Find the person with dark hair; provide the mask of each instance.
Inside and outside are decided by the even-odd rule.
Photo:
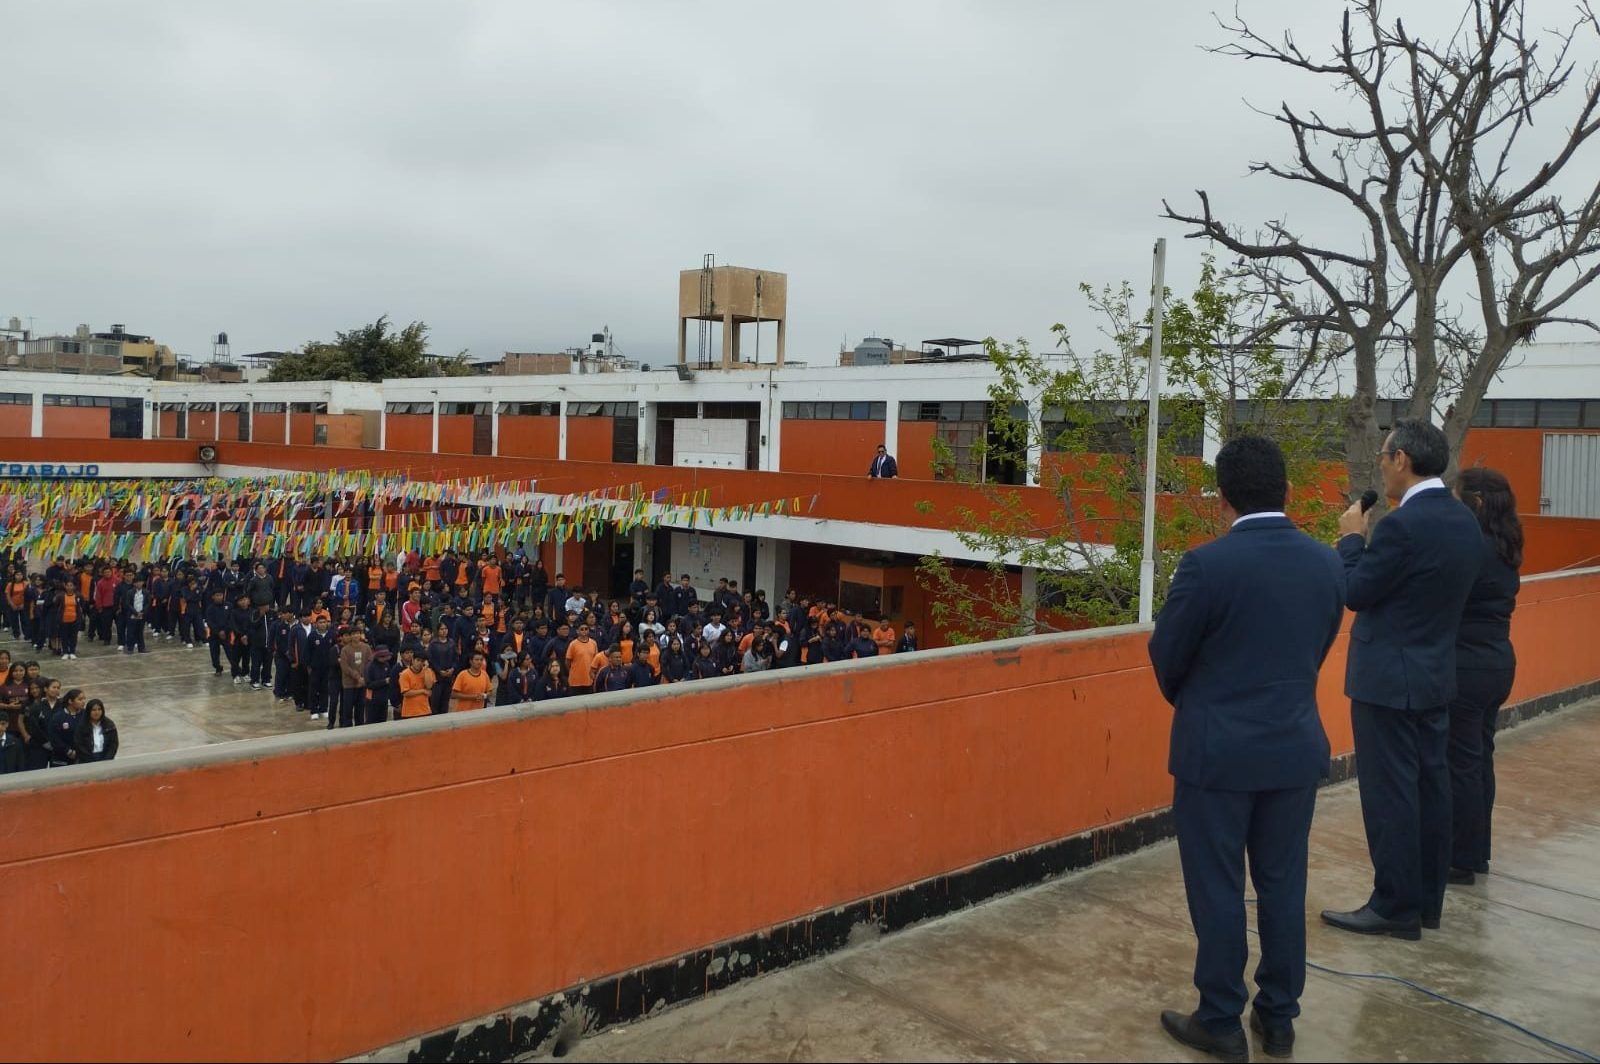
[[[1456,698],[1456,641],[1464,607],[1483,562],[1483,536],[1471,511],[1450,493],[1441,478],[1451,457],[1443,432],[1425,420],[1405,419],[1396,424],[1376,458],[1386,495],[1398,505],[1365,535],[1370,518],[1357,501],[1340,517],[1337,550],[1344,564],[1347,606],[1357,614],[1351,632],[1344,691],[1351,700],[1360,801],[1374,873],[1374,888],[1367,902],[1351,911],[1323,910],[1323,921],[1345,931],[1415,940],[1440,925],[1450,854],[1449,704]]]
[[[75,729],[75,743],[78,764],[113,760],[117,753],[119,742],[116,725],[105,713],[105,706],[101,699],[90,699],[77,718]]]
[[[51,768],[62,767],[78,762],[79,754],[75,739],[77,724],[86,704],[86,697],[82,689],[72,689],[56,699],[60,686],[59,681],[53,680],[47,682],[46,693],[48,698],[56,701],[48,720],[47,731],[50,757],[49,764]]]
[[[1510,636],[1510,624],[1520,586],[1519,570],[1523,559],[1523,532],[1511,486],[1504,475],[1492,469],[1470,468],[1457,476],[1455,494],[1477,518],[1482,534],[1482,566],[1467,598],[1456,640],[1456,696],[1449,706],[1450,731],[1449,752],[1452,804],[1452,834],[1449,882],[1466,885],[1488,871],[1495,784],[1493,757],[1499,709],[1509,697],[1517,664]]]
[[[1309,836],[1318,782],[1328,773],[1330,749],[1315,700],[1319,673],[1344,618],[1344,580],[1338,557],[1295,527],[1284,511],[1289,490],[1285,460],[1276,442],[1257,436],[1238,436],[1222,447],[1216,462],[1221,514],[1231,525],[1228,533],[1183,555],[1155,625],[1148,649],[1162,695],[1174,706],[1168,769],[1175,780],[1173,810],[1186,894],[1197,941],[1194,981],[1201,1001],[1194,1012],[1163,1011],[1160,1023],[1175,1040],[1230,1061],[1249,1059],[1241,1018],[1247,1001],[1246,967],[1245,867],[1256,893],[1261,952],[1251,1024],[1271,1056],[1289,1056],[1306,975],[1305,901]]]

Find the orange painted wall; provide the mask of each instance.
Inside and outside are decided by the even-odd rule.
[[[933,442],[936,437],[937,423],[933,422],[902,420],[899,425],[896,459],[899,478],[919,480],[931,480],[933,476],[934,451]]]
[[[1470,430],[1463,444],[1459,465],[1463,467],[1481,465],[1493,468],[1505,474],[1510,482],[1521,512],[1537,515],[1542,488],[1543,437],[1548,431],[1591,434],[1597,430],[1568,429],[1554,430],[1539,428],[1480,428]]]
[[[782,424],[779,463],[783,472],[835,474],[845,476],[866,476],[877,446],[885,442],[885,423],[880,421],[786,419]]]
[[[387,414],[385,424],[385,450],[432,453],[432,416],[423,414]]]
[[[43,438],[77,438],[110,439],[110,411],[106,408],[45,406],[43,410]]]
[[[569,461],[584,461],[610,463],[613,455],[613,418],[600,416],[582,416],[567,418],[567,453]]]
[[[358,414],[315,415],[316,422],[326,430],[326,446],[345,448],[358,448],[362,446],[364,423],[362,416]]]
[[[556,459],[559,453],[560,417],[554,416],[507,415],[499,417],[498,454],[506,456]],[[609,460],[609,453],[604,457]]]
[[[37,978],[0,980],[0,1001],[13,1017],[50,1000],[52,1022],[9,1025],[5,1056],[21,1059],[339,1059],[514,1004],[1166,806],[1172,790],[1165,768],[1170,712],[1155,693],[1141,632],[1058,636],[780,673],[583,701],[549,713],[508,709],[276,740],[75,770],[8,777],[0,786],[7,818],[31,829],[0,834],[0,897],[31,918],[11,922],[9,956],[30,958]],[[1600,622],[1600,572],[1529,581],[1514,623],[1520,661],[1516,700],[1600,679],[1588,636]],[[1338,694],[1343,646],[1324,671],[1323,708],[1334,750],[1349,751],[1348,711]],[[412,918],[396,919],[394,899],[426,899]],[[118,987],[113,1011],[83,986]],[[762,764],[760,781],[728,787]],[[330,914],[325,898],[349,901]]]
[[[211,441],[216,440],[217,418],[214,407],[202,410],[188,410],[186,421],[187,434],[186,438],[190,440]]]
[[[0,437],[31,437],[32,407],[23,405],[0,405]],[[106,428],[109,434],[109,418]]]
[[[178,413],[174,411],[161,411],[159,415],[157,436],[162,439],[169,440],[178,438],[177,426],[178,422]]]
[[[1600,565],[1600,520],[1524,514],[1521,519],[1524,527],[1525,545],[1523,573],[1527,574]]]
[[[314,444],[317,415],[306,413],[291,413],[289,416],[291,420],[291,443],[300,446],[310,446]]]
[[[253,442],[272,444],[272,443],[283,444],[286,414],[276,413],[252,414],[252,428]]]
[[[240,416],[239,412],[223,411],[220,417],[220,439],[224,441],[232,441],[237,442],[239,438]]]
[[[439,454],[465,454],[469,455],[473,453],[473,427],[474,419],[472,415],[441,415],[439,419]]]

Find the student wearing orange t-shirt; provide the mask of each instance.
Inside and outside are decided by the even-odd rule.
[[[502,592],[502,569],[499,563],[494,557],[490,556],[480,564],[478,571],[481,593],[485,597],[492,595],[499,596]]]
[[[436,676],[423,655],[414,655],[406,668],[401,671],[398,679],[401,696],[400,710],[402,719],[406,719],[431,715],[432,711],[430,696],[436,681]]]
[[[567,648],[566,660],[570,692],[574,694],[593,693],[593,671],[596,667],[599,648],[590,634],[590,625],[584,624],[579,626],[578,635]]]
[[[886,655],[894,653],[896,649],[897,633],[888,620],[886,617],[880,620],[871,633],[871,638],[877,646],[880,655]]]
[[[486,660],[484,653],[475,651],[471,656],[468,669],[456,675],[451,692],[450,712],[457,712],[483,709],[489,705],[493,682],[485,668]]]

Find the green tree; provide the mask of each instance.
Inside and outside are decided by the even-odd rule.
[[[944,476],[974,485],[980,502],[954,511],[954,531],[968,552],[989,561],[976,565],[928,555],[919,565],[919,579],[933,597],[933,618],[954,642],[971,642],[1048,630],[1129,623],[1137,619],[1146,454],[1149,315],[1135,311],[1134,288],[1127,284],[1079,289],[1101,322],[1101,341],[1092,352],[1079,353],[1062,325],[1053,326],[1059,353],[1039,354],[1025,341],[985,344],[997,376],[989,389],[991,432],[964,457],[936,439],[935,462]],[[1339,507],[1327,494],[1328,459],[1342,456],[1342,404],[1327,400],[1304,401],[1329,361],[1313,344],[1280,345],[1286,327],[1239,275],[1223,275],[1209,257],[1191,299],[1168,302],[1164,321],[1163,396],[1157,442],[1156,596],[1158,607],[1184,548],[1221,531],[1214,493],[1214,470],[1201,457],[1206,434],[1224,438],[1245,430],[1277,438],[1288,460],[1295,517],[1316,535],[1331,532]],[[1036,511],[1017,489],[978,481],[984,468],[1024,470],[1027,483],[1042,486],[1060,501],[1059,520],[1041,529]],[[1018,592],[1008,574],[1016,565],[1037,573],[1033,596]]]
[[[338,332],[332,342],[310,341],[299,352],[288,355],[278,361],[267,379],[275,381],[331,380],[376,382],[392,378],[472,375],[466,362],[467,351],[460,352],[452,359],[431,359],[428,349],[428,325],[417,320],[396,331],[384,315],[374,322],[351,330]]]

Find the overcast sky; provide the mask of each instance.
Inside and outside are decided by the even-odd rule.
[[[0,5],[0,100],[6,160],[0,171],[0,317],[32,318],[39,333],[122,322],[192,355],[208,354],[210,334],[227,329],[235,352],[289,348],[384,315],[431,324],[435,349],[492,358],[505,350],[558,350],[609,324],[626,355],[659,364],[673,357],[677,273],[713,251],[718,261],[788,272],[791,357],[831,364],[841,343],[875,333],[907,342],[948,335],[1046,338],[1053,321],[1087,329],[1076,283],[1147,282],[1153,238],[1169,236],[1169,283],[1192,283],[1201,248],[1157,216],[1162,195],[1186,202],[1202,186],[1233,216],[1252,221],[1293,205],[1303,221],[1320,211],[1245,173],[1250,158],[1282,155],[1280,131],[1247,109],[1299,91],[1271,69],[1205,54],[1198,45],[1222,40],[1205,0],[840,3],[214,3],[51,3]],[[1244,11],[1269,28],[1295,18],[1303,35],[1336,25],[1340,4],[1244,3]],[[1461,0],[1411,0],[1391,6],[1412,24],[1454,22]]]

